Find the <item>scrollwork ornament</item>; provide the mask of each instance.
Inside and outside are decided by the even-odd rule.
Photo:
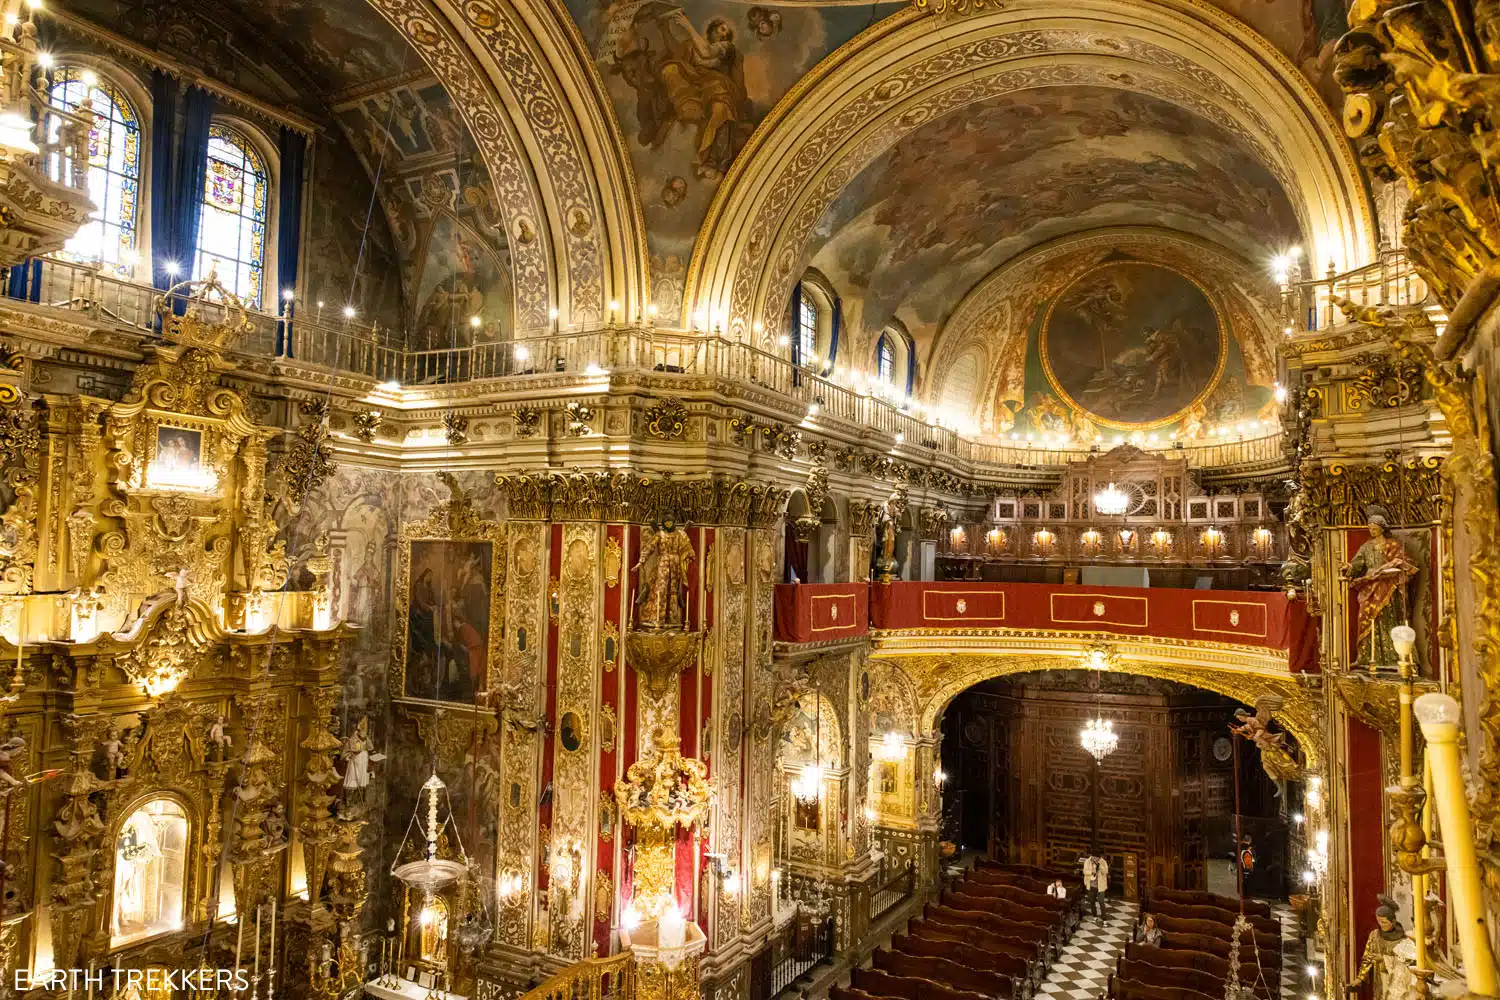
[[[1409,404],[1418,398],[1423,381],[1422,371],[1418,366],[1393,359],[1388,356],[1366,357],[1358,359],[1365,364],[1349,386],[1347,399],[1351,408],[1359,409],[1369,405],[1389,409]]]
[[[650,436],[659,440],[680,440],[685,437],[687,424],[687,411],[680,399],[666,397],[647,410],[647,431]]]

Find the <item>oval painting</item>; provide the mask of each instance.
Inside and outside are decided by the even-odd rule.
[[[1053,301],[1040,336],[1040,355],[1047,381],[1064,400],[1105,426],[1118,427],[1162,424],[1179,418],[1213,389],[1226,363],[1226,335],[1220,317],[1201,286],[1176,271],[1151,263],[1119,261],[1101,265],[1078,278]]]

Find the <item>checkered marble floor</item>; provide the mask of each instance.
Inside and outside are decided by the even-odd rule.
[[[1306,962],[1304,946],[1299,935],[1297,916],[1286,903],[1271,902],[1272,912],[1281,922],[1283,962],[1281,974],[1280,992],[1282,1000],[1291,1000],[1306,980],[1305,970]]]
[[[1104,923],[1087,914],[1053,965],[1038,992],[1038,997],[1059,1000],[1097,1000],[1107,993],[1109,977],[1114,973],[1117,960],[1131,934],[1139,909],[1138,904],[1109,898]]]

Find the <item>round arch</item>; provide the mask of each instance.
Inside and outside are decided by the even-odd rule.
[[[1228,14],[1196,0],[1163,0],[1145,5],[1129,0],[1083,0],[1063,11],[1043,0],[1021,0],[971,15],[939,16],[913,7],[880,22],[831,55],[767,116],[717,192],[702,227],[687,278],[683,316],[702,310],[725,318],[726,329],[743,339],[757,322],[773,328],[818,219],[859,170],[920,125],[981,100],[1043,86],[1085,85],[1130,90],[1169,101],[1225,127],[1244,141],[1283,187],[1298,217],[1311,259],[1345,268],[1362,265],[1375,253],[1375,231],[1363,180],[1338,124],[1310,83],[1270,43]]]
[[[1203,643],[1165,646],[1125,640],[1114,645],[1117,656],[1115,671],[1174,681],[1222,694],[1250,705],[1269,695],[1283,699],[1275,718],[1292,733],[1303,752],[1307,768],[1316,770],[1327,755],[1319,702],[1289,672],[1268,670],[1225,650],[1214,650],[1211,657],[1194,653]],[[1073,647],[1068,652],[1016,647],[1011,653],[998,648],[984,653],[956,654],[900,654],[876,653],[874,659],[884,661],[905,673],[918,692],[917,736],[935,740],[943,711],[958,693],[983,681],[1031,671],[1079,669],[1078,651],[1093,637],[1080,639],[1070,638],[1064,643]]]
[[[634,177],[614,113],[576,27],[557,0],[527,5],[498,0],[368,0],[400,32],[451,95],[490,173],[511,246],[517,332],[545,330],[553,308],[563,324],[585,325],[643,317],[649,303],[644,229]]]
[[[988,274],[966,294],[933,338],[928,369],[950,379],[964,356],[976,349],[984,352],[973,407],[980,428],[1001,434],[1000,407],[1007,399],[1019,403],[1024,376],[1023,366],[1032,311],[1086,270],[1118,252],[1190,271],[1213,286],[1212,296],[1234,333],[1253,382],[1268,385],[1276,378],[1275,350],[1278,330],[1273,303],[1265,293],[1275,291],[1271,286],[1261,287],[1245,279],[1258,273],[1254,263],[1202,237],[1156,227],[1122,226],[1083,231],[1046,241],[1020,254]],[[926,394],[927,403],[939,404],[945,381]]]

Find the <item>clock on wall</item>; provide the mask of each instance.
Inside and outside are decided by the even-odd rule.
[[[1232,756],[1232,747],[1230,739],[1224,736],[1220,736],[1213,741],[1212,748],[1212,752],[1215,759],[1220,762],[1227,762]]]

